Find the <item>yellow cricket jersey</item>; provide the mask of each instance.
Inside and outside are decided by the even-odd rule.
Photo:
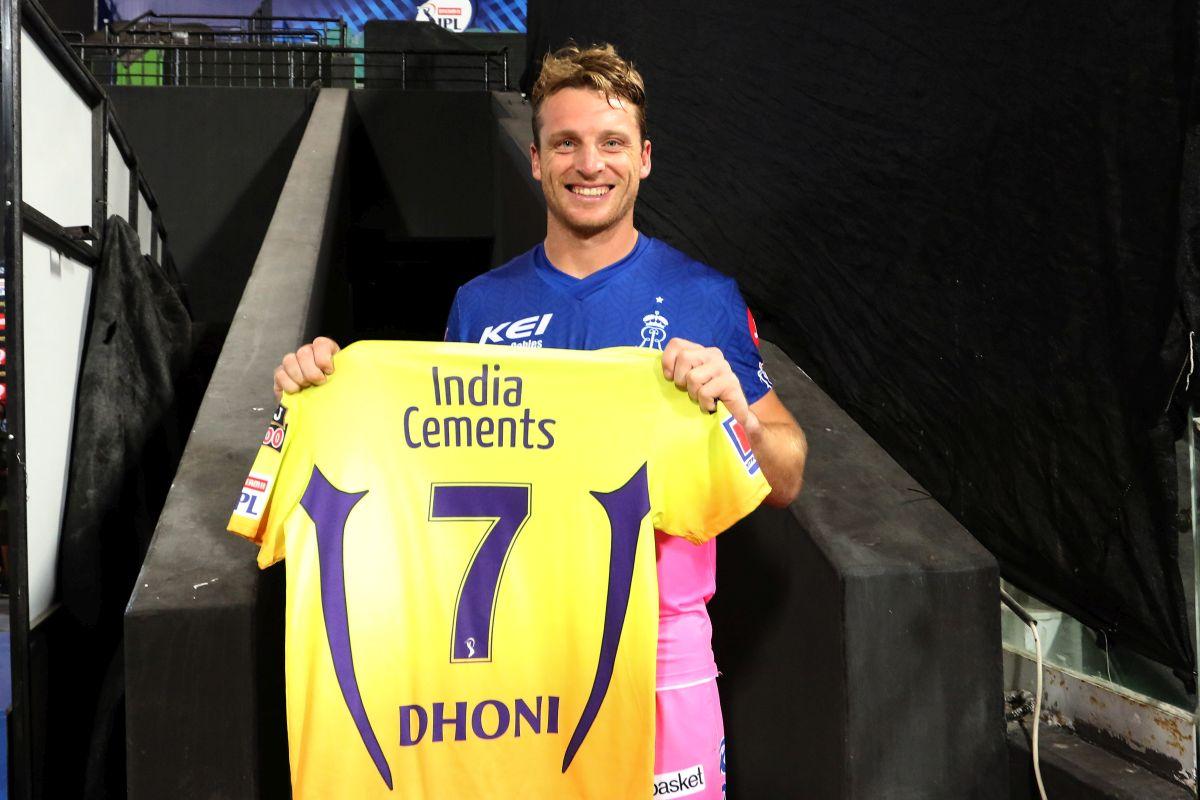
[[[653,529],[704,542],[753,509],[769,491],[743,433],[727,413],[705,414],[661,374],[660,352],[625,348],[587,352],[519,349],[444,343],[361,342],[336,355],[336,375],[325,385],[283,398],[245,484],[228,528],[258,543],[260,567],[287,559],[286,657],[288,722],[293,796],[304,798],[639,798],[648,796],[652,785],[657,594]]]

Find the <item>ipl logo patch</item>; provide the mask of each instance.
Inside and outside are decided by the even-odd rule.
[[[430,0],[417,7],[416,21],[431,22],[445,29],[455,32],[465,31],[469,26],[472,16],[472,5],[470,0]]]
[[[736,452],[745,466],[748,474],[753,475],[759,470],[759,465],[751,447],[749,439],[742,425],[732,417],[728,417],[722,424],[724,429]]]

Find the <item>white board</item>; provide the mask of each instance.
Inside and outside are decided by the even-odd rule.
[[[84,100],[59,73],[30,35],[23,29],[21,35],[21,138],[22,200],[63,227],[92,226],[92,111]]]
[[[129,199],[130,191],[130,169],[119,149],[114,138],[108,134],[107,168],[108,172],[107,199],[107,215],[119,215],[127,221],[130,219]]]
[[[139,189],[138,196],[138,213],[137,228],[142,253],[149,256],[151,248],[152,213],[144,194]]]
[[[28,575],[30,624],[35,624],[54,602],[56,569],[65,501],[76,392],[91,288],[91,270],[27,235],[23,238],[23,281],[25,429],[26,440]]]

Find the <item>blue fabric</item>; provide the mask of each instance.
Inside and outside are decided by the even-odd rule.
[[[450,312],[446,337],[450,341],[587,350],[618,346],[638,346],[662,349],[668,339],[679,337],[721,350],[733,369],[750,404],[761,398],[771,389],[749,323],[746,305],[734,281],[660,241],[641,235],[629,255],[581,280],[559,271],[547,259],[542,244],[460,287]]]

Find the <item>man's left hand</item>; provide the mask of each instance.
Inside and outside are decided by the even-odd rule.
[[[736,375],[720,350],[714,347],[705,347],[683,339],[675,338],[667,342],[662,361],[664,375],[682,389],[706,411],[714,412],[717,400],[722,402],[748,435],[764,475],[771,486],[771,493],[764,502],[777,507],[788,506],[800,492],[807,455],[807,442],[797,422],[773,391],[769,391],[750,408]]]
[[[750,409],[739,380],[719,348],[703,346],[681,338],[672,338],[664,349],[662,363],[664,375],[682,389],[707,412],[715,412],[717,400],[724,404],[734,418],[752,438],[757,434],[761,424],[757,416]]]

